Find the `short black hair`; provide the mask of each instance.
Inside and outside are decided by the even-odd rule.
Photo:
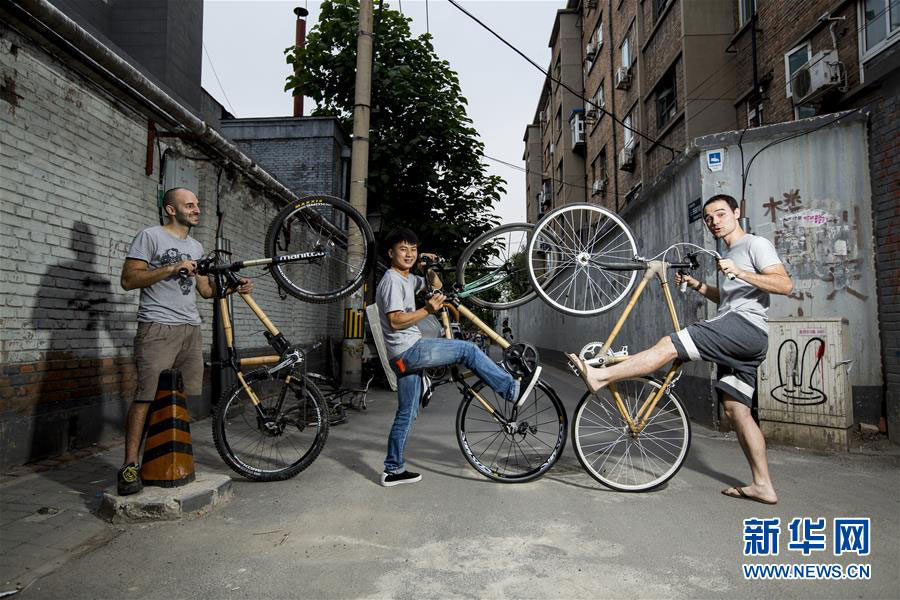
[[[388,233],[385,239],[385,245],[388,250],[393,249],[395,245],[404,242],[418,246],[419,242],[418,236],[412,231],[406,228],[396,228]]]
[[[706,207],[713,202],[722,201],[726,202],[733,212],[738,209],[738,204],[737,200],[733,197],[729,195],[725,194],[718,194],[711,197],[704,203],[703,207],[704,211]]]

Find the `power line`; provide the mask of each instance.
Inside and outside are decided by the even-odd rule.
[[[543,173],[539,171],[533,171],[515,164],[489,155],[483,154],[482,156],[487,159],[517,170],[527,174],[537,174],[543,177]],[[590,187],[567,182],[563,180],[553,180],[562,185],[584,190],[593,190]],[[623,193],[605,192],[611,195],[615,195],[624,197],[628,195],[627,193]]]
[[[218,75],[215,68],[207,49],[204,43],[201,42],[202,47],[210,65],[216,80],[220,88],[227,103],[233,114],[237,115],[237,112],[234,108],[230,101]]]
[[[455,0],[448,0],[450,4],[481,26],[546,76],[551,81],[561,86],[574,95],[603,113],[609,115],[613,120],[632,132],[645,139],[670,151],[673,157],[679,151],[665,144],[630,126],[610,112],[579,93],[565,83],[551,76],[550,73],[474,15],[464,8]]]

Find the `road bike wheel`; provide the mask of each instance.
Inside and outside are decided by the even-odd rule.
[[[458,262],[456,272],[457,282],[463,286],[493,274],[492,278],[485,281],[483,289],[465,297],[480,307],[502,310],[522,305],[534,299],[536,295],[528,276],[526,261],[527,240],[535,225],[524,223],[514,223],[500,226],[486,232],[474,240],[463,252]]]
[[[625,299],[637,279],[637,271],[610,270],[602,267],[599,262],[630,262],[637,256],[637,243],[628,225],[617,215],[599,206],[587,204],[571,204],[552,210],[537,224],[528,245],[527,258],[529,277],[538,295],[553,308],[566,314],[577,316],[587,316],[599,314],[609,310]]]
[[[213,439],[219,454],[229,467],[247,479],[258,481],[277,481],[291,478],[309,466],[319,455],[327,438],[329,427],[329,413],[324,397],[311,381],[301,376],[288,378],[286,372],[271,379],[264,370],[246,375],[247,383],[259,400],[266,419],[261,417],[242,385],[238,383],[224,394],[213,415]]]
[[[511,433],[495,420],[481,402],[470,393],[465,394],[457,413],[457,437],[460,448],[469,464],[480,473],[490,479],[506,483],[520,483],[535,480],[547,472],[559,458],[564,450],[567,433],[567,418],[565,410],[555,391],[544,382],[539,380],[531,395],[518,410],[516,431]],[[471,387],[491,404],[494,409],[509,419],[512,406],[494,393],[484,382],[480,381]]]
[[[663,393],[640,434],[632,435],[613,398],[608,386],[596,394],[586,393],[576,409],[572,427],[573,443],[579,462],[592,477],[609,488],[620,491],[646,491],[662,485],[677,473],[686,459],[691,439],[690,421],[680,401],[670,390]],[[614,384],[632,420],[646,399],[660,390],[661,383],[646,377],[620,381]]]
[[[349,295],[361,285],[372,268],[375,256],[373,232],[367,221],[348,202],[325,195],[312,195],[293,201],[278,214],[269,226],[265,242],[265,253],[268,258],[284,257],[306,253],[317,253],[312,257],[285,263],[271,265],[270,271],[277,284],[288,293],[304,301],[315,303],[331,302]],[[350,249],[356,249],[356,256],[350,257]]]

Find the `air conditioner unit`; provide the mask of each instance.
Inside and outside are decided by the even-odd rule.
[[[555,151],[555,144],[553,143],[551,143],[549,149],[551,155],[553,155]]]
[[[836,50],[816,52],[806,64],[797,69],[791,78],[791,88],[794,104],[801,104],[813,102],[828,92],[843,83],[843,65],[838,59]]]
[[[596,50],[597,52],[596,46],[592,43],[586,44],[585,53],[585,59],[588,60],[593,61],[596,55]]]
[[[619,154],[619,166],[620,170],[632,170],[634,166],[634,150],[632,146],[627,146],[622,148]]]
[[[592,105],[587,105],[585,112],[585,117],[586,121],[592,121],[596,119],[598,115],[598,110]]]
[[[603,194],[606,190],[607,183],[605,179],[598,179],[593,181],[592,188],[592,195]]]
[[[596,8],[597,4],[597,0],[585,0],[585,8],[590,9]]]
[[[615,78],[615,89],[626,90],[630,87],[631,79],[630,67],[621,66],[616,69]]]

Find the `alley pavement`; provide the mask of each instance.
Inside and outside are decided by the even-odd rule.
[[[93,515],[101,490],[113,484],[121,447],[0,482],[0,593],[17,590],[22,598],[454,598],[753,597],[896,598],[900,587],[900,462],[895,453],[829,454],[791,448],[770,448],[770,464],[781,501],[776,507],[722,497],[720,489],[744,482],[750,473],[735,439],[694,425],[692,446],[685,466],[664,488],[649,493],[623,494],[606,489],[583,472],[568,443],[561,461],[540,481],[509,486],[488,481],[466,465],[452,430],[460,396],[452,386],[442,386],[419,418],[407,448],[408,468],[424,474],[421,483],[385,488],[377,485],[396,401],[393,392],[371,392],[368,412],[351,411],[348,423],[332,427],[325,449],[316,462],[291,481],[254,484],[234,476],[234,500],[197,520],[112,527]],[[834,518],[870,517],[872,550],[868,556],[834,556],[830,530],[826,549],[807,556],[788,548],[788,522],[795,517]],[[848,581],[747,581],[742,564],[870,564],[871,579]],[[743,519],[781,518],[780,555],[745,558]],[[209,420],[192,425],[197,469],[229,473],[212,446]],[[549,367],[544,376],[557,389],[571,415],[584,389],[579,379]]]

